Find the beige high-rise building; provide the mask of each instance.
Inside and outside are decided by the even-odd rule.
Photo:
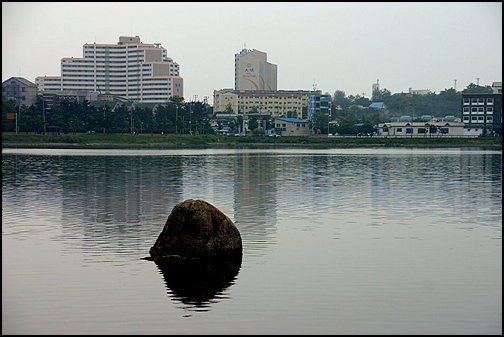
[[[164,103],[173,96],[183,97],[183,80],[179,75],[179,65],[167,56],[167,51],[158,43],[149,44],[140,42],[140,37],[120,36],[118,44],[83,44],[83,58],[61,58],[61,76],[38,76],[35,81],[40,91],[54,90],[65,91],[94,91],[104,93],[108,93],[130,99],[140,103]]]
[[[267,62],[267,54],[263,52],[254,49],[252,50],[243,49],[240,53],[235,54],[235,90],[277,90],[277,65],[273,64]]]

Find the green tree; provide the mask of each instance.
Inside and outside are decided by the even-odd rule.
[[[338,105],[340,105],[342,108],[349,107],[351,102],[350,101],[346,96],[345,93],[345,91],[341,90],[336,90],[333,95],[332,100],[332,104],[334,107]]]
[[[164,116],[161,122],[161,129],[164,133],[168,133],[169,130],[172,124],[172,123],[168,118],[167,116]],[[179,117],[181,121],[183,119]],[[183,121],[182,123],[182,128],[183,126]]]
[[[125,132],[131,120],[130,116],[130,112],[126,106],[122,105],[113,112],[110,112],[110,125],[111,131],[120,132]],[[133,116],[136,116],[134,111],[130,111],[133,113]]]
[[[244,132],[243,128],[242,130],[243,124],[243,116],[241,115],[239,115],[236,117],[237,125],[239,128],[240,132]]]
[[[80,120],[75,113],[69,120],[69,123],[70,131],[74,133],[76,132],[75,130],[81,125],[81,121]]]
[[[154,132],[158,132],[158,125],[157,121],[154,117],[154,115],[152,115],[148,117],[146,128],[146,132],[150,132],[152,135]]]
[[[234,113],[231,103],[228,103],[225,110],[224,111],[225,114],[232,114]]]
[[[329,117],[328,115],[321,112],[316,112],[318,113],[313,114],[312,119],[310,123],[310,126],[317,134],[319,129],[321,134],[327,134],[328,132],[328,127]]]
[[[291,111],[287,111],[287,117],[290,118],[297,118],[297,112],[290,110]]]
[[[465,94],[468,93],[492,93],[493,91],[492,87],[487,85],[488,86],[480,86],[476,84],[472,83],[471,83],[461,92]]]
[[[253,131],[258,128],[259,125],[258,122],[257,118],[254,116],[253,116],[249,119],[248,128],[251,131]]]

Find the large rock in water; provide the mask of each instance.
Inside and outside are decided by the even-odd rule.
[[[177,256],[193,258],[210,257],[232,254],[242,254],[242,242],[240,233],[234,223],[223,213],[218,209],[206,201],[189,199],[176,205],[169,216],[163,229],[156,241],[150,250],[150,255],[153,259],[172,256]]]

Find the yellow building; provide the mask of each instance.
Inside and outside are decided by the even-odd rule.
[[[214,91],[214,113],[224,113],[247,114],[256,112],[262,114],[266,113],[274,117],[287,117],[287,113],[291,111],[295,112],[297,119],[302,119],[303,107],[308,107],[308,96],[315,93],[321,94],[321,91],[306,91],[302,90],[292,91],[280,90],[276,91],[262,90],[241,90],[223,89]]]
[[[274,127],[275,134],[283,136],[306,136],[310,135],[309,121],[292,118],[276,118],[275,121],[275,129]]]

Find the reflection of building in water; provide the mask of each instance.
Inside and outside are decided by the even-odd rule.
[[[262,249],[262,245],[272,243],[272,237],[276,230],[276,189],[274,156],[266,156],[259,154],[250,154],[190,156],[184,156],[183,169],[183,189],[184,199],[203,199],[212,204],[232,219],[241,233],[244,246],[247,251],[254,249]],[[248,250],[245,246],[250,245],[254,245]],[[234,199],[229,197],[234,195]]]
[[[57,160],[61,171],[62,192],[63,220],[63,235],[84,235],[85,244],[101,245],[111,243],[116,247],[120,239],[123,245],[133,244],[133,240],[138,240],[138,231],[144,231],[151,226],[153,233],[161,230],[173,206],[181,201],[181,157],[133,156],[58,156]]]
[[[243,154],[235,156],[236,163],[234,179],[235,199],[234,212],[235,224],[241,232],[245,250],[247,244],[252,244],[251,249],[263,249],[262,245],[274,243],[273,238],[276,231],[276,206],[276,173],[275,156],[270,156],[256,153],[254,154]]]

